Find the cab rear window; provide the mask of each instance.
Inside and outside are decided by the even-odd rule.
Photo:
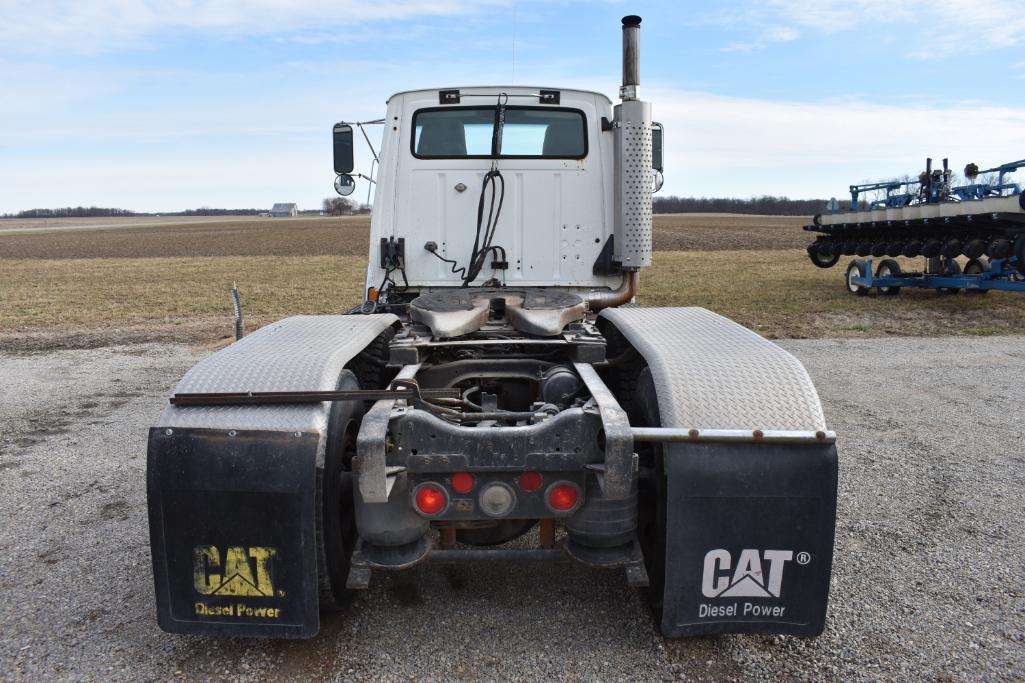
[[[582,111],[572,109],[545,107],[506,107],[501,139],[496,135],[497,107],[448,107],[417,110],[413,118],[413,135],[411,146],[414,156],[427,159],[488,158],[583,158],[587,152],[586,120]]]

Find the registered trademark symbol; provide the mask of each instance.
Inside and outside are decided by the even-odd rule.
[[[801,552],[796,555],[796,560],[799,564],[804,565],[810,563],[811,557],[810,553],[806,552]]]

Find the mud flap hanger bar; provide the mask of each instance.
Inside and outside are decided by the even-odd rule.
[[[631,429],[633,441],[642,442],[681,443],[754,443],[831,444],[836,442],[836,432],[824,430],[814,431],[751,430],[735,429],[705,429],[635,427]]]
[[[386,399],[417,399],[460,398],[460,392],[456,389],[421,389],[413,383],[406,383],[394,389],[378,390],[301,391],[267,392],[180,393],[172,395],[168,402],[179,407],[202,406],[280,405],[285,404],[310,404],[328,401],[374,401]]]

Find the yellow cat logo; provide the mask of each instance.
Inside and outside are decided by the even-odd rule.
[[[194,587],[200,595],[259,597],[274,597],[272,565],[272,559],[277,553],[277,549],[264,547],[228,547],[222,558],[217,546],[195,546],[193,551],[194,563]]]

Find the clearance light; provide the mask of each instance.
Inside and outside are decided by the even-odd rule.
[[[523,491],[530,492],[536,491],[542,486],[542,477],[540,473],[535,471],[529,471],[521,474],[518,478],[518,485]]]
[[[422,514],[426,516],[432,516],[441,513],[447,506],[448,502],[448,498],[444,490],[435,484],[421,484],[415,491],[414,496],[414,504],[417,510]]]
[[[475,479],[472,474],[464,472],[460,472],[452,475],[451,480],[451,487],[456,493],[463,494],[469,493],[473,488],[475,484]]]
[[[577,487],[569,483],[562,482],[551,486],[548,491],[548,503],[551,508],[558,512],[566,512],[572,510],[577,504],[579,495]]]

